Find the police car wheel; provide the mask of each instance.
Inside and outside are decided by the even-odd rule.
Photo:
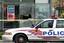
[[[24,36],[18,35],[17,35],[15,39],[15,43],[26,43],[26,40]]]

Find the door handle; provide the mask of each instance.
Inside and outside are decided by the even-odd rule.
[[[50,30],[48,31],[52,31],[54,30]]]

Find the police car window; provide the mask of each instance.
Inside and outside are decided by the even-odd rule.
[[[64,28],[64,20],[57,20],[56,28]]]
[[[50,20],[46,21],[42,23],[37,27],[41,28],[52,28],[53,26],[53,20]]]

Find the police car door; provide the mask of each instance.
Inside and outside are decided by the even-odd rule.
[[[56,23],[56,27],[57,31],[60,31],[61,33],[58,35],[64,35],[64,23],[64,19],[60,19],[62,20],[57,20]],[[64,36],[61,36],[58,38],[63,39],[64,39]],[[61,32],[62,30],[63,32]]]
[[[45,31],[49,31],[53,30],[53,28],[54,20],[47,20],[45,21],[40,23],[37,27],[40,32],[38,35],[40,35],[38,37],[42,38],[42,39],[46,37],[43,37],[43,32]],[[45,35],[47,34],[46,32]]]

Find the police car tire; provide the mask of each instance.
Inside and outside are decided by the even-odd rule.
[[[15,36],[15,43],[26,43],[27,41],[25,37],[23,36],[21,35],[23,34],[19,34]],[[19,41],[20,38],[24,39],[22,40],[24,41]]]

